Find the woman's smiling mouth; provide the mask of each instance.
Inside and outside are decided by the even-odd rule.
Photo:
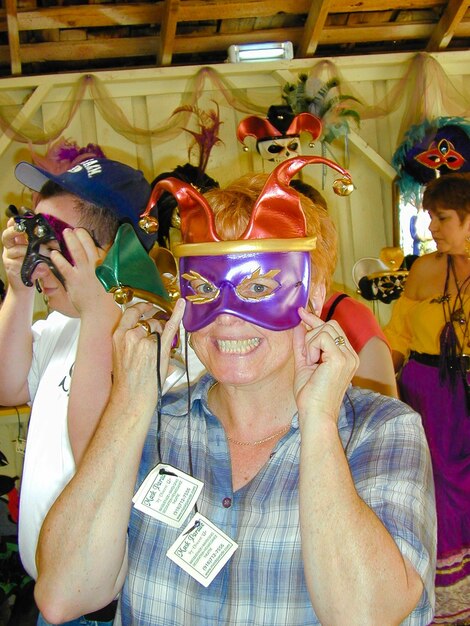
[[[219,339],[216,340],[219,351],[223,353],[241,354],[245,354],[255,349],[260,343],[260,338],[256,337],[255,338],[245,339],[240,340],[228,339],[225,340]]]

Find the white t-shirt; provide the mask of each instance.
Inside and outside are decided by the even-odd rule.
[[[32,408],[27,437],[26,449],[20,493],[19,534],[19,546],[21,559],[26,570],[33,578],[37,578],[35,556],[39,533],[44,519],[51,506],[75,472],[75,466],[67,430],[67,411],[72,369],[75,361],[80,325],[80,319],[67,317],[57,312],[53,312],[44,320],[36,322],[33,326],[33,357],[32,364],[28,377],[28,383]]]

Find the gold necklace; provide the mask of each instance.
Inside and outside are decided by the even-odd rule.
[[[269,441],[287,432],[290,428],[290,424],[273,434],[267,437],[260,440],[257,440],[253,442],[244,442],[236,440],[227,435],[227,440],[236,445],[243,446],[255,446],[260,445]]]

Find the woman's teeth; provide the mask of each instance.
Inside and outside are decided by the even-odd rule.
[[[217,340],[217,344],[220,351],[224,353],[234,353],[241,354],[246,353],[251,351],[258,346],[260,342],[260,338],[250,338],[252,339],[236,340]]]

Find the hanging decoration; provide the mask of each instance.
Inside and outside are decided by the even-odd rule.
[[[436,177],[453,172],[470,172],[470,121],[460,117],[438,117],[412,126],[407,132],[403,141],[392,157],[392,164],[398,174],[397,183],[404,202],[411,202],[419,207],[421,187]]]
[[[282,99],[291,107],[295,114],[306,112],[310,113],[321,119],[323,127],[323,132],[320,138],[322,142],[330,143],[340,137],[346,137],[350,130],[350,124],[354,123],[358,128],[360,124],[360,115],[355,106],[361,102],[352,95],[342,94],[340,88],[340,79],[336,77],[331,78],[325,82],[316,77],[305,74],[299,74],[297,83],[286,83],[283,88]]]
[[[183,112],[187,112],[196,115],[198,126],[198,132],[184,127],[184,130],[193,136],[193,140],[188,149],[188,161],[191,162],[191,159],[195,154],[198,161],[196,167],[201,172],[205,172],[212,148],[218,144],[223,143],[218,134],[221,124],[218,104],[214,103],[217,108],[206,111],[194,105],[188,105],[179,107],[174,111],[173,115]]]
[[[233,86],[227,78],[212,68],[202,67],[188,81],[187,87],[181,94],[179,113],[174,113],[151,128],[137,126],[129,119],[117,103],[117,99],[108,89],[104,82],[96,75],[89,74],[81,76],[71,85],[70,92],[65,96],[53,119],[44,127],[35,124],[23,113],[24,101],[18,103],[9,95],[0,90],[0,128],[11,140],[38,145],[47,144],[58,139],[71,122],[85,96],[89,96],[99,113],[115,132],[136,144],[143,144],[154,138],[162,143],[172,140],[181,134],[191,115],[190,108],[196,106],[204,91],[216,91],[230,107],[243,113],[262,113],[266,107],[251,101],[244,91]],[[32,89],[30,98],[36,94]]]
[[[269,107],[267,117],[251,116],[243,119],[239,124],[237,130],[237,138],[243,145],[245,150],[249,149],[244,142],[248,136],[256,137],[256,148],[263,159],[273,162],[280,163],[286,159],[295,157],[301,154],[300,133],[305,132],[310,133],[312,147],[314,142],[322,133],[322,123],[318,117],[307,112],[296,114],[289,105],[273,105]]]
[[[0,130],[13,141],[38,145],[48,144],[56,140],[65,132],[85,98],[90,100],[107,124],[118,134],[136,144],[143,144],[152,139],[162,143],[172,140],[181,134],[190,117],[190,113],[182,109],[176,116],[172,115],[147,128],[136,125],[118,104],[118,99],[112,89],[97,74],[77,75],[70,84],[69,92],[62,96],[52,119],[46,121],[46,126],[34,122],[29,110],[24,112],[25,107],[32,99],[36,100],[34,107],[41,107],[42,100],[46,97],[38,86],[32,87],[25,98],[23,88],[17,95],[12,91],[0,91]],[[470,103],[467,96],[456,88],[435,57],[428,53],[418,53],[407,62],[403,73],[381,100],[372,105],[363,103],[358,95],[354,93],[354,85],[348,82],[342,74],[339,66],[328,60],[319,60],[308,72],[308,97],[310,97],[310,84],[315,85],[315,79],[326,85],[334,78],[339,79],[339,87],[330,89],[330,94],[342,92],[352,95],[349,104],[347,100],[341,103],[341,108],[357,111],[361,120],[372,119],[387,116],[403,107],[404,113],[396,135],[401,138],[410,126],[441,115],[469,117],[470,113]],[[224,74],[211,67],[202,67],[188,78],[187,85],[181,92],[179,107],[196,106],[204,92],[211,91],[218,93],[223,101],[237,111],[247,114],[265,114],[269,104],[249,97],[245,89],[235,87]],[[69,83],[61,82],[57,84],[64,90]],[[323,120],[325,129],[329,125]]]
[[[366,257],[358,260],[353,266],[352,275],[358,294],[368,301],[379,301],[388,304],[399,298],[403,291],[413,261],[417,258],[414,254],[405,256],[400,247],[383,247],[378,258]]]

